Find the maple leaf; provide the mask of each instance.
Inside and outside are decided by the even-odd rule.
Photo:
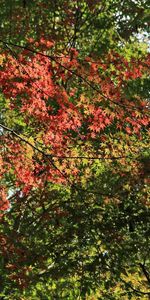
[[[132,132],[131,128],[130,127],[126,127],[125,129],[128,134],[131,134]]]
[[[107,125],[111,124],[111,122],[109,118],[107,116],[104,120],[105,124]]]

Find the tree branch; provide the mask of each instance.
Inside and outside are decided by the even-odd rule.
[[[45,157],[48,158],[53,166],[58,169],[54,164],[53,158],[62,159],[80,159],[97,160],[117,160],[125,158],[131,158],[128,156],[122,156],[114,157],[116,156],[108,157],[103,157],[95,156],[97,157],[80,156],[60,156],[48,154],[46,153],[42,150],[38,148],[31,143],[23,137],[21,136],[12,129],[0,123],[0,127],[7,131],[11,132],[11,134],[12,134],[18,138],[23,142],[27,144],[40,153]],[[60,169],[59,172],[61,172]]]
[[[95,91],[104,99],[118,106],[125,108],[132,110],[130,111],[135,110],[144,111],[144,108],[140,107],[135,107],[128,105],[128,106],[117,102],[104,95],[100,90],[86,79],[81,75],[76,72],[76,71],[69,69],[57,60],[55,56],[49,55],[43,53],[27,47],[25,46],[18,45],[10,42],[6,42],[0,39],[0,42],[4,44],[6,48],[9,45],[25,50],[26,50],[35,54],[42,55],[40,56],[46,57],[53,61],[63,68],[64,69],[71,73],[79,78]]]
[[[149,284],[150,284],[150,275],[146,268],[144,264],[140,263],[139,264],[139,265],[141,268],[143,272],[143,273],[145,276]]]

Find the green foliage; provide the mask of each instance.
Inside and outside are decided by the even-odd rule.
[[[2,126],[0,130],[0,164],[1,170],[0,201],[5,200],[5,189],[12,206],[0,218],[0,243],[1,247],[0,268],[0,298],[6,300],[62,300],[84,299],[88,300],[149,299],[150,291],[150,260],[149,256],[150,238],[150,212],[149,208],[150,194],[149,179],[150,169],[149,134],[148,130],[149,100],[149,80],[146,59],[149,46],[138,38],[137,33],[149,32],[147,27],[149,12],[148,1],[122,1],[118,0],[100,1],[84,0],[80,1],[26,1],[1,1],[1,41],[13,42],[49,56],[49,78],[53,80],[53,92],[46,100],[45,83],[47,79],[46,69],[37,75],[36,70],[42,66],[42,60],[35,61],[36,54],[27,52],[25,59],[19,48],[3,43],[0,58],[0,76],[3,76],[4,65],[8,63],[6,71],[16,65],[18,77],[3,79],[0,97],[0,122]],[[94,123],[94,118],[98,109],[103,109],[105,118],[99,117],[97,126],[90,132],[90,125]],[[121,81],[121,102],[109,89],[107,84],[117,91]],[[46,103],[46,107],[37,118],[36,112],[38,102]],[[97,129],[108,117],[112,117],[113,122],[101,130]],[[33,111],[23,107],[24,101],[28,106],[33,98],[37,101]],[[40,41],[43,37],[54,45],[46,48]],[[137,60],[143,71],[142,75],[135,76],[138,71]],[[14,96],[15,84],[25,84],[17,89],[18,94]],[[81,127],[78,124],[78,115],[82,117]],[[43,114],[49,108],[48,116],[44,119]],[[107,85],[104,97],[101,89]],[[48,137],[46,136],[48,125],[51,131]],[[7,93],[13,85],[12,96]],[[48,58],[42,57],[46,67]],[[133,75],[126,67],[133,67]],[[30,64],[33,60],[35,64],[33,70]],[[147,104],[141,108],[141,101]],[[70,121],[75,120],[70,129]],[[8,81],[9,86],[8,90],[5,85]],[[25,71],[29,66],[30,73]],[[21,53],[23,59],[17,57]],[[136,133],[136,125],[140,126]],[[79,53],[75,54],[74,47]],[[55,134],[52,140],[53,129]],[[96,109],[92,111],[94,104]]]

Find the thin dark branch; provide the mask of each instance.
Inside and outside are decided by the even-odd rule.
[[[11,132],[11,134],[12,134],[18,138],[22,141],[30,146],[37,151],[43,155],[43,157],[45,157],[56,170],[68,181],[68,183],[72,185],[72,184],[64,173],[60,171],[58,167],[55,164],[53,160],[53,156],[49,154],[47,154],[43,151],[35,146],[24,138],[22,137],[18,134],[12,129],[2,124],[0,124],[0,127],[7,131]]]
[[[135,288],[129,283],[122,279],[120,280],[126,285],[133,291],[137,294],[142,295],[150,295],[150,292],[149,291],[147,292],[142,291]]]
[[[140,263],[139,264],[140,266],[143,272],[143,273],[145,276],[149,284],[150,284],[150,275],[146,268],[144,264]]]
[[[59,170],[64,177],[64,175],[54,164],[53,158],[62,159],[80,159],[97,160],[116,160],[125,158],[129,158],[129,156],[108,157],[102,157],[96,156],[98,157],[78,156],[58,156],[45,153],[45,152],[34,145],[27,140],[23,137],[21,136],[12,129],[0,123],[0,127],[7,131],[11,132],[11,134],[12,134],[18,138],[23,142],[27,144],[32,147],[32,148],[40,153],[45,157],[49,159],[51,164],[55,167],[55,169]]]
[[[57,156],[53,155],[54,158],[63,159],[80,159],[95,160],[113,160],[125,158],[130,158],[126,156],[110,157],[100,157],[96,156],[98,157],[79,156]]]
[[[7,48],[9,44],[10,45],[14,47],[20,48],[21,49],[26,50],[32,53],[40,55],[48,58],[56,63],[64,69],[71,73],[79,78],[100,95],[104,98],[103,99],[107,100],[112,103],[118,106],[132,110],[137,110],[137,109],[141,111],[142,109],[144,112],[144,108],[140,107],[127,106],[123,104],[119,103],[115,101],[114,101],[103,94],[100,90],[81,75],[76,72],[76,71],[69,69],[60,62],[57,60],[55,56],[49,55],[43,53],[27,47],[25,46],[18,45],[11,42],[6,42],[0,39],[0,42],[4,44]]]

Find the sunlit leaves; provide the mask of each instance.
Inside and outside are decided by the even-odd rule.
[[[8,298],[21,299],[77,299],[124,299],[146,297],[142,292],[149,291],[147,278],[142,272],[141,263],[145,262],[145,269],[149,269],[148,249],[149,245],[149,151],[149,107],[148,96],[149,57],[145,45],[135,43],[125,43],[123,37],[127,38],[129,32],[123,29],[122,24],[134,34],[134,13],[139,14],[139,5],[127,2],[127,11],[116,1],[87,1],[75,2],[62,0],[50,4],[37,0],[37,4],[27,3],[25,9],[31,17],[26,35],[28,39],[22,40],[21,45],[26,43],[26,47],[20,48],[4,43],[0,58],[0,81],[1,85],[0,108],[1,127],[0,132],[0,174],[1,184],[0,188],[1,232],[0,240],[2,260],[1,267],[3,271],[0,290]],[[22,27],[22,10],[17,1],[17,10],[12,14],[18,18],[12,29],[14,33]],[[138,295],[133,289],[139,289]],[[7,21],[3,27],[7,28]],[[38,20],[34,19],[37,14]]]

